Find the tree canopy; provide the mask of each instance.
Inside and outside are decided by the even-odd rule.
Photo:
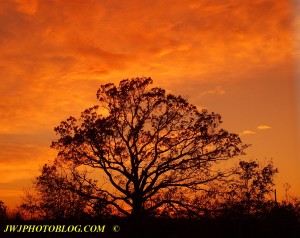
[[[87,195],[112,208],[117,213],[137,217],[149,214],[168,213],[194,210],[191,200],[196,199],[199,193],[205,192],[210,182],[226,176],[228,171],[222,171],[216,166],[219,162],[228,160],[243,154],[247,145],[243,144],[237,134],[231,133],[221,128],[221,116],[216,113],[198,109],[181,96],[166,93],[164,89],[156,87],[149,88],[153,82],[151,78],[136,78],[123,80],[117,86],[111,83],[101,86],[97,93],[98,105],[85,110],[79,118],[71,117],[61,123],[55,130],[60,137],[51,144],[58,152],[58,160],[76,165],[78,169],[89,168],[99,171],[97,181],[83,176],[77,175],[85,185],[93,189]],[[84,194],[84,189],[73,187],[74,191]]]

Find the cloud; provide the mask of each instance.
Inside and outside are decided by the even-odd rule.
[[[8,183],[20,179],[18,180],[33,178],[33,175],[36,175],[43,164],[55,157],[56,152],[52,149],[50,147],[51,140],[46,135],[42,134],[0,134],[0,173],[2,176],[1,183]]]
[[[211,1],[205,0],[195,1],[93,1],[75,0],[70,4],[64,1],[11,0],[13,1],[0,1],[0,61],[1,95],[0,108],[2,116],[0,120],[2,127],[0,132],[34,131],[38,128],[53,127],[56,123],[72,114],[96,103],[95,93],[101,82],[117,81],[123,78],[143,75],[150,76],[159,81],[159,86],[172,89],[184,88],[187,95],[199,95],[199,86],[204,82],[215,82],[219,80],[242,80],[243,76],[253,74],[262,67],[274,68],[282,62],[290,59],[294,53],[292,21],[293,5],[287,1],[264,1],[260,0],[248,1]],[[220,86],[214,85],[202,95],[223,95],[224,89]]]
[[[257,133],[249,130],[245,130],[239,134],[240,136],[251,135],[255,134]]]
[[[35,14],[37,10],[38,6],[38,0],[13,0],[14,3],[16,3],[17,9],[19,11],[26,14]]]
[[[258,131],[259,130],[262,130],[271,129],[271,127],[266,125],[259,125],[261,126],[257,126]]]
[[[200,94],[203,96],[210,95],[221,95],[225,94],[225,90],[220,86],[217,86],[215,89],[206,91]]]
[[[239,136],[250,135],[256,134],[256,132],[249,130],[245,130],[239,134],[241,135]],[[266,125],[260,125],[261,126],[257,126],[256,130],[257,128],[258,131],[263,130],[271,129],[271,127]]]

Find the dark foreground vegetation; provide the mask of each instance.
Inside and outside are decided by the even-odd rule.
[[[78,220],[25,220],[14,218],[2,218],[0,237],[42,237],[46,238],[51,237],[57,237],[61,238],[68,237],[90,237],[88,238],[99,237],[107,238],[114,237],[143,237],[147,238],[158,237],[174,238],[185,237],[226,237],[237,238],[241,237],[250,238],[254,237],[295,238],[300,237],[300,217],[299,209],[293,204],[283,204],[272,205],[268,213],[257,215],[238,214],[237,210],[227,211],[215,217],[190,218],[145,218],[138,220],[127,218],[115,217]],[[74,226],[81,225],[82,228],[86,225],[95,225],[103,227],[105,224],[105,229],[92,233],[76,232],[56,233],[52,232],[34,233],[30,232],[12,233],[5,233],[6,225],[14,225],[12,224],[23,225],[59,225]],[[120,229],[113,230],[115,225],[118,225]]]

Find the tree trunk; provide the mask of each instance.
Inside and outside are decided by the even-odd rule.
[[[143,205],[143,201],[142,196],[138,193],[136,193],[133,199],[133,204],[131,213],[131,217],[136,220],[143,218],[145,215],[145,211]]]

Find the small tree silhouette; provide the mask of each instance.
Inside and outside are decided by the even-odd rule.
[[[151,78],[137,78],[121,81],[118,87],[113,84],[102,85],[96,94],[101,106],[95,106],[84,111],[79,119],[71,117],[54,129],[60,137],[51,144],[58,152],[58,160],[74,164],[79,167],[92,168],[102,173],[103,181],[96,183],[86,178],[82,179],[86,186],[94,187],[93,194],[86,195],[114,209],[116,213],[137,217],[164,212],[177,213],[194,210],[191,200],[196,199],[199,194],[206,190],[206,185],[226,175],[228,171],[221,171],[214,166],[218,163],[242,154],[247,145],[243,145],[238,135],[229,132],[219,127],[222,122],[220,114],[210,113],[206,110],[199,111],[196,107],[180,96],[168,94],[162,88],[147,88],[153,83]],[[85,193],[79,188],[73,188],[79,193]],[[110,185],[105,187],[105,183]]]
[[[250,215],[258,215],[263,213],[267,213],[275,204],[273,200],[268,199],[268,195],[269,195],[274,191],[273,188],[275,184],[274,179],[275,175],[278,173],[278,169],[274,167],[272,161],[269,161],[264,167],[257,161],[250,160],[252,161],[240,161],[238,166],[236,169],[235,176],[232,176],[226,183],[223,187],[223,189],[219,189],[216,193],[220,195],[217,200],[218,202],[213,205],[217,205],[219,202],[219,206],[223,207],[223,211],[224,215],[228,214],[233,215],[233,213],[239,216]]]
[[[7,207],[4,203],[4,202],[0,200],[0,221],[2,221],[6,219],[7,217]]]
[[[61,219],[77,219],[82,218],[85,214],[86,210],[92,201],[90,199],[82,196],[73,190],[80,186],[82,191],[86,194],[90,194],[91,188],[87,186],[83,186],[81,181],[77,179],[79,172],[74,170],[72,167],[65,167],[57,162],[51,165],[45,164],[42,169],[41,174],[34,180],[34,190],[26,190],[25,195],[22,200],[22,204],[19,207],[26,217],[33,219],[52,219],[56,220]],[[86,173],[82,171],[80,177],[84,177]]]

